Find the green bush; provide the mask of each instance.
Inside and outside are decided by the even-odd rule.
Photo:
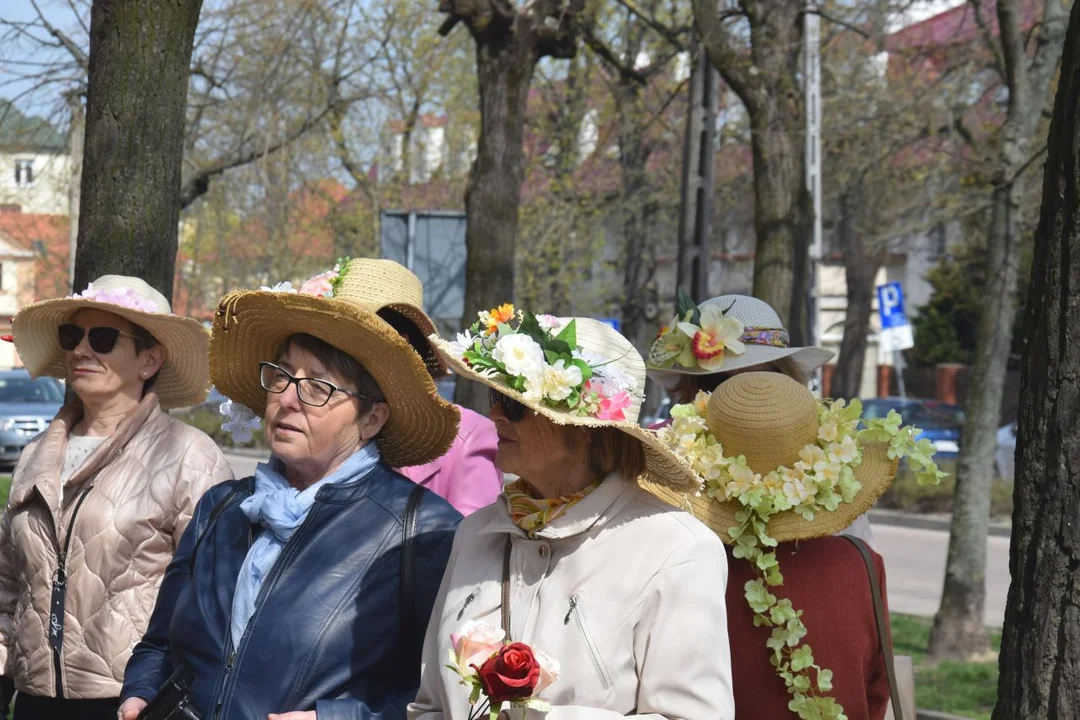
[[[891,488],[878,500],[877,507],[923,513],[951,513],[956,484],[956,461],[940,461],[939,468],[949,475],[937,486],[920,486],[906,465],[902,465]],[[991,485],[991,516],[996,517],[1009,517],[1012,513],[1012,486],[996,476]]]

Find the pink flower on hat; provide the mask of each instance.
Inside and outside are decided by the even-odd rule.
[[[160,314],[161,310],[153,301],[139,294],[134,290],[130,288],[98,289],[91,282],[83,292],[71,297],[90,301],[110,304],[142,312]]]
[[[309,295],[328,298],[333,296],[333,283],[337,278],[339,274],[336,269],[321,273],[310,278],[302,284],[299,290],[299,294]]]
[[[595,417],[600,420],[619,421],[625,420],[624,410],[630,407],[631,403],[631,397],[627,391],[622,391],[609,398],[604,398],[599,401],[599,409],[596,413]]]

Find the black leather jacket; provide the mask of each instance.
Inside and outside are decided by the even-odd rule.
[[[415,587],[408,641],[401,638],[400,596],[402,528],[408,496],[416,486],[381,462],[363,478],[321,487],[306,519],[290,539],[262,585],[248,629],[238,648],[232,646],[229,620],[239,571],[259,526],[253,526],[238,505],[250,492],[250,479],[216,485],[201,500],[166,573],[149,627],[128,664],[121,698],[152,697],[180,664],[192,669],[194,701],[207,720],[263,720],[271,713],[316,709],[319,720],[389,720],[402,718],[419,685],[420,653],[424,634],[461,515],[439,496],[425,490],[420,503],[415,539]],[[211,523],[210,515],[238,485],[242,490]]]

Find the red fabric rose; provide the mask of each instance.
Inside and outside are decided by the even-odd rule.
[[[522,643],[514,643],[503,647],[496,655],[477,668],[474,664],[484,692],[493,704],[526,699],[532,696],[540,677],[540,667],[530,647]]]

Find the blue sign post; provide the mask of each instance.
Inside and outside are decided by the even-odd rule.
[[[607,324],[617,331],[621,331],[620,328],[620,322],[618,318],[612,318],[597,318],[597,320],[606,324]]]
[[[903,290],[900,283],[896,282],[880,286],[877,289],[882,330],[890,329],[910,324],[905,311]]]
[[[906,392],[903,373],[904,367],[902,351],[914,346],[912,327],[905,311],[904,294],[900,283],[894,282],[877,287],[881,331],[879,335],[879,349],[884,352],[892,352],[897,373],[898,384],[901,397],[906,397]]]

